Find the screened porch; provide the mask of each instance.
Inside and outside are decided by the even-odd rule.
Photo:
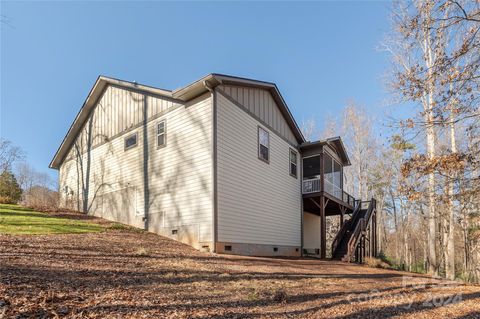
[[[322,192],[324,192],[352,206],[354,205],[354,198],[343,190],[343,166],[327,152],[325,152],[321,155],[316,155],[305,157],[303,159],[302,192],[304,194],[312,194]]]

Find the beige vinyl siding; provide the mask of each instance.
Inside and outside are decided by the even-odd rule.
[[[250,112],[273,129],[282,136],[296,146],[297,142],[295,136],[283,116],[269,91],[264,89],[226,85],[221,85],[219,90],[246,108]]]
[[[144,171],[147,167],[149,203],[149,230],[190,244],[198,248],[205,242],[209,244],[212,240],[213,193],[212,172],[213,168],[212,155],[212,105],[210,95],[205,94],[186,105],[178,105],[174,108],[170,101],[159,101],[160,98],[146,97],[150,118],[147,124],[147,146],[144,150],[144,129],[142,125],[125,132],[126,128],[142,122],[143,96],[136,96],[134,101],[130,100],[131,94],[116,94],[119,98],[116,103],[125,103],[122,112],[111,113],[125,120],[113,121],[124,123],[117,126],[103,121],[114,138],[93,148],[90,153],[90,178],[88,196],[88,205],[92,214],[138,227],[144,227],[145,186]],[[60,166],[60,188],[63,203],[80,208],[83,195],[82,182],[86,180],[88,153],[84,153],[80,156],[74,156]],[[156,125],[161,120],[167,120],[166,146],[158,149],[156,137]],[[130,135],[137,132],[137,146],[124,151],[124,138]],[[74,191],[74,195],[65,196],[64,186],[68,186]],[[148,165],[145,159],[144,152],[148,153]],[[176,230],[178,234],[172,234],[172,230]],[[123,128],[123,133],[117,134]]]
[[[301,205],[300,180],[291,176],[289,172],[289,154],[290,144],[266,127],[270,134],[270,162],[266,163],[258,158],[258,142],[257,138],[259,122],[239,107],[230,101],[221,94],[217,94],[217,159],[218,215],[218,241],[221,242],[301,246]]]

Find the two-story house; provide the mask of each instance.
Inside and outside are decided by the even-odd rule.
[[[356,200],[343,190],[343,167],[351,164],[340,137],[311,142],[306,141],[277,87],[274,83],[217,74],[210,74],[186,86],[172,91],[99,76],[49,166],[59,170],[59,182],[62,205],[111,220],[131,225],[175,239],[198,248],[220,253],[272,256],[297,256],[308,254],[326,258],[327,249],[332,249],[332,256],[346,260],[359,260],[362,256],[376,254],[375,201],[363,202]],[[340,229],[331,247],[327,247],[326,232],[326,218],[333,215],[340,216]]]

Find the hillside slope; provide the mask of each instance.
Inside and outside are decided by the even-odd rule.
[[[104,232],[81,234],[32,235],[0,235],[0,319],[3,310],[6,317],[37,317],[105,318],[112,317],[153,318],[211,318],[296,317],[319,318],[388,318],[394,316],[409,318],[480,318],[480,287],[456,284],[400,272],[371,268],[343,263],[303,259],[279,259],[218,255],[199,252],[187,246],[154,234],[123,227],[106,227]],[[100,219],[93,219],[89,222],[104,224]],[[80,216],[67,215],[76,218]]]

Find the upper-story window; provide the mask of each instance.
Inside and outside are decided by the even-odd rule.
[[[269,132],[264,129],[260,127],[258,127],[258,158],[268,163],[269,161]]]
[[[297,176],[297,152],[292,149],[291,148],[289,152],[290,164],[290,175],[291,175],[296,178]]]
[[[128,136],[124,139],[124,146],[125,150],[127,150],[136,146],[137,144],[137,133],[134,133]]]
[[[159,122],[158,121],[156,129],[157,139],[157,146],[158,148],[166,146],[166,120],[163,120]]]

